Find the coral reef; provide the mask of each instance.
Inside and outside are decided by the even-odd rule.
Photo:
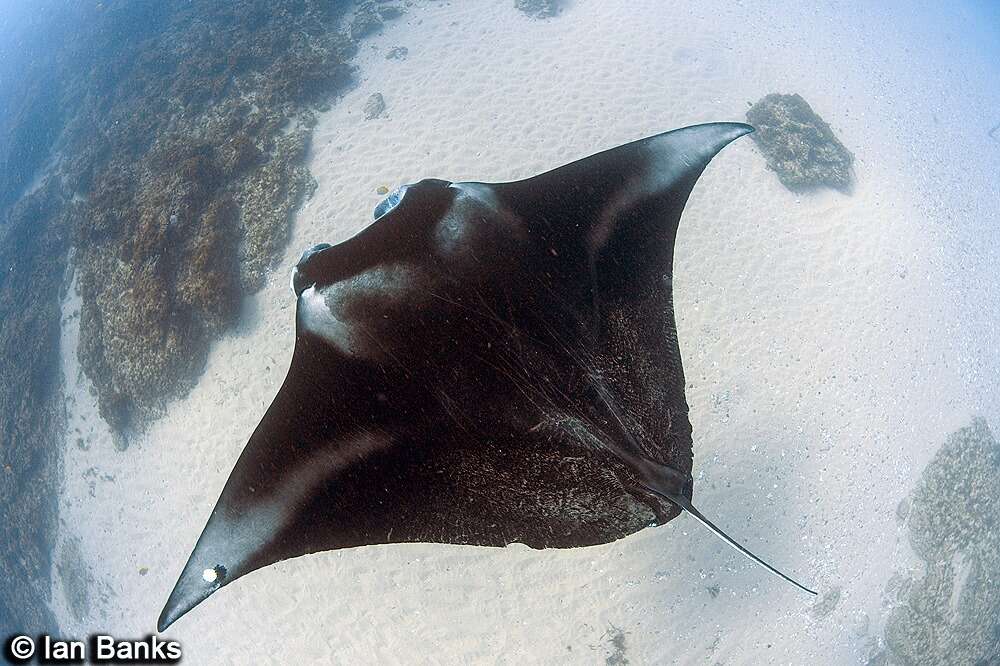
[[[358,40],[375,33],[381,30],[383,24],[375,3],[369,2],[361,6],[355,14],[350,24],[350,35],[352,39]]]
[[[923,473],[904,513],[911,546],[924,563],[923,576],[890,586],[886,593],[898,599],[886,626],[884,651],[872,660],[876,663],[910,664],[992,664],[1000,661],[1000,596],[997,592],[1000,575],[1000,446],[984,420],[976,419],[971,425],[952,434]]]
[[[95,11],[91,3],[67,3],[60,0],[34,0],[30,3],[4,5],[4,39],[0,41],[0,165],[0,225],[13,204],[28,190],[38,184],[36,178],[52,158],[52,148],[71,109],[62,104],[64,83],[56,67],[61,54],[57,46],[71,39]]]
[[[558,0],[515,0],[514,4],[517,9],[529,16],[535,18],[542,19],[554,17],[560,12],[562,3]]]
[[[798,94],[787,95],[774,93],[763,97],[746,112],[747,120],[756,130],[751,136],[764,154],[768,167],[776,173],[783,184],[790,189],[797,190],[824,187],[847,190],[852,182],[853,156],[836,137],[828,124],[814,112],[807,102]]]
[[[11,104],[15,107],[0,118],[0,208],[4,208],[13,203],[28,185],[32,177],[48,156],[62,123],[62,108],[59,102],[59,86],[51,77],[31,78],[26,90],[20,90]]]
[[[384,4],[387,0],[372,0],[362,3],[358,6],[350,23],[349,30],[350,37],[354,40],[359,40],[376,33],[381,30],[385,21],[398,18],[404,14],[404,10],[400,6]]]
[[[55,180],[51,180],[14,206],[0,232],[0,464],[0,607],[0,634],[57,632],[56,622],[44,603],[49,595],[51,556],[57,523],[58,460],[64,425],[59,354],[60,324],[60,295],[67,261],[68,229],[78,208],[67,203]]]
[[[73,230],[82,299],[80,361],[97,388],[101,413],[126,443],[129,434],[162,412],[168,400],[189,390],[204,364],[211,339],[235,323],[242,295],[258,290],[289,235],[291,216],[316,185],[303,164],[316,111],[350,82],[354,41],[337,31],[347,3],[305,0],[265,3],[252,0],[220,4],[202,0],[164,10],[156,30],[111,49],[111,41],[121,39],[119,22],[133,19],[127,2],[96,31],[96,53],[111,54],[65,94],[82,101],[60,140],[61,174],[72,191],[86,201],[86,211]],[[380,22],[394,15],[392,7],[366,4],[357,9],[351,28],[373,13]]]

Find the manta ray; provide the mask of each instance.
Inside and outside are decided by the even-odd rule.
[[[500,547],[517,542],[536,548],[569,548],[608,543],[687,512],[738,550],[808,592],[812,592],[759,559],[715,526],[692,505],[692,437],[672,299],[672,266],[677,225],[692,188],[711,159],[727,144],[753,129],[740,123],[710,123],[682,128],[623,145],[521,181],[494,184],[427,179],[401,187],[376,206],[373,222],[346,242],[309,248],[293,268],[292,287],[297,301],[294,349],[285,381],[243,450],[159,618],[160,632],[222,587],[259,568],[308,553],[376,544],[439,543]]]

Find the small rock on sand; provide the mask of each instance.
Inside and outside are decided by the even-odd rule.
[[[756,130],[751,136],[764,154],[768,167],[776,173],[783,184],[791,190],[798,190],[825,187],[846,190],[851,186],[853,156],[836,137],[830,127],[799,94],[788,95],[773,93],[765,96],[747,111],[747,120]]]
[[[560,4],[559,0],[515,0],[515,7],[522,12],[533,18],[543,19],[555,16],[560,12]]]
[[[404,60],[408,55],[408,48],[404,46],[396,46],[388,51],[385,57],[390,60]]]
[[[371,95],[366,102],[363,110],[364,116],[366,120],[372,120],[382,116],[386,108],[384,97],[381,93],[376,92]]]

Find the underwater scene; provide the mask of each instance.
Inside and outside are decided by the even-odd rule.
[[[922,1],[664,0],[4,0],[0,7],[0,633],[9,663],[374,664],[1000,664],[1000,8],[991,0]]]

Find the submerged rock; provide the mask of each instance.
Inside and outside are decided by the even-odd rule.
[[[400,6],[383,4],[387,0],[376,0],[361,3],[357,8],[349,26],[349,33],[351,38],[356,41],[381,31],[385,21],[396,19],[406,13]]]
[[[408,48],[404,46],[398,46],[389,50],[385,57],[390,60],[403,60],[407,58],[408,54]]]
[[[840,586],[832,588],[828,591],[816,602],[811,606],[810,611],[813,617],[819,620],[828,617],[836,608],[839,603],[842,592]]]
[[[851,186],[853,156],[836,137],[828,124],[814,112],[807,102],[798,94],[787,95],[774,93],[764,97],[747,111],[747,120],[756,130],[751,136],[764,154],[768,167],[776,173],[783,184],[790,189],[795,190],[823,187],[845,190]]]
[[[385,5],[379,7],[378,11],[380,16],[383,20],[392,20],[401,17],[405,12],[402,7],[394,5]],[[386,0],[379,0],[384,2]]]
[[[381,116],[385,112],[386,106],[383,95],[377,92],[370,95],[365,104],[363,109],[363,113],[366,120],[372,120]]]
[[[359,40],[375,33],[381,30],[383,25],[383,21],[378,8],[373,2],[367,2],[358,7],[350,23],[349,31],[352,39]]]
[[[561,4],[560,0],[515,0],[514,4],[517,9],[529,16],[534,18],[543,19],[556,16],[561,11]]]
[[[971,425],[952,434],[924,471],[911,497],[906,523],[911,545],[924,564],[923,575],[904,582],[893,581],[887,597],[900,599],[887,621],[885,633],[885,651],[874,660],[903,665],[942,664],[994,664],[1000,662],[1000,506],[1000,446],[984,420],[976,419]]]

